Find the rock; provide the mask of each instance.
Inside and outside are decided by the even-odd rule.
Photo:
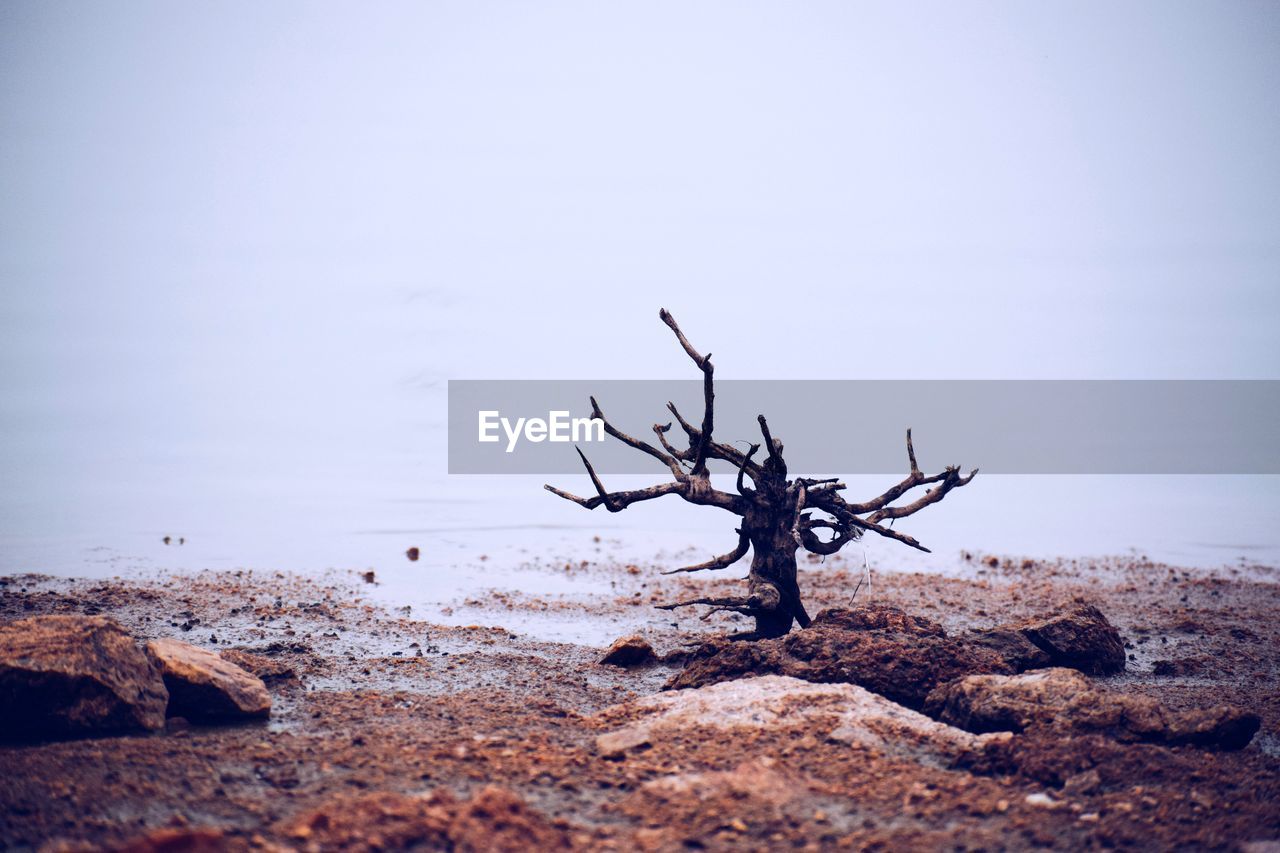
[[[1054,800],[1048,795],[1042,792],[1038,792],[1027,795],[1023,800],[1029,805],[1051,809],[1057,808],[1061,803]]]
[[[847,682],[860,685],[909,707],[919,707],[931,690],[939,684],[970,673],[1013,673],[1017,671],[994,650],[961,638],[939,636],[925,620],[916,620],[893,608],[878,607],[863,617],[856,611],[827,611],[808,628],[780,638],[750,642],[720,640],[703,645],[683,671],[668,681],[667,688],[695,687],[754,675],[779,674],[821,683]],[[888,625],[884,628],[850,628],[846,625]]]
[[[872,603],[855,608],[834,608],[823,610],[813,619],[813,623],[820,626],[827,625],[845,630],[863,630],[890,631],[917,636],[944,637],[946,632],[940,624],[924,617],[909,615],[899,608],[880,603]]]
[[[652,737],[649,728],[643,725],[636,725],[598,736],[596,740],[596,751],[602,757],[610,759],[620,758],[630,751],[637,750],[650,745]]]
[[[654,694],[598,713],[598,725],[615,725],[619,720],[631,723],[611,733],[611,747],[630,742],[660,743],[665,733],[698,728],[723,729],[750,729],[798,727],[831,732],[827,739],[931,765],[948,766],[961,755],[983,750],[991,741],[1007,739],[1008,735],[977,735],[940,723],[853,684],[818,684],[790,677],[771,675],[711,684],[705,687]]]
[[[989,649],[998,655],[1016,672],[1049,666],[1052,662],[1049,654],[1029,640],[1021,631],[1010,628],[996,628],[994,629],[969,631],[964,637],[971,642]]]
[[[1068,666],[1090,672],[1114,672],[1124,668],[1125,652],[1117,631],[1095,607],[1077,604],[1056,615],[990,629],[947,635],[937,622],[910,615],[890,605],[877,604],[848,609],[831,609],[818,613],[809,628],[792,632],[783,637],[752,642],[721,640],[709,641],[690,655],[684,670],[667,682],[668,689],[687,688],[758,675],[779,674],[821,683],[840,682],[855,683],[912,708],[920,708],[931,689],[969,674],[1013,674],[1048,665]]]
[[[1174,660],[1158,660],[1153,663],[1153,674],[1164,677],[1178,677],[1196,675],[1202,672],[1208,662],[1202,658],[1185,658]]]
[[[1065,793],[1080,795],[1087,795],[1095,792],[1102,787],[1101,777],[1096,768],[1078,773],[1066,779],[1063,788]]]
[[[267,683],[295,679],[297,674],[294,669],[286,663],[264,656],[236,649],[223,650],[219,655],[224,660],[263,680]]]
[[[1125,742],[1142,741],[1166,744],[1184,744],[1223,749],[1239,749],[1247,745],[1260,726],[1259,716],[1226,706],[1192,711],[1172,711],[1150,697],[1128,696],[1097,687],[1079,671],[1065,668],[1052,668],[1013,676],[995,675],[968,676],[935,689],[926,700],[925,711],[940,720],[973,732],[1018,731],[1041,729],[1079,733],[1100,733]]]
[[[653,648],[643,637],[633,635],[616,640],[609,648],[600,660],[600,663],[622,667],[630,667],[654,662],[657,658]]]
[[[0,717],[4,722],[0,739],[59,738],[131,731],[155,731],[163,728],[168,693],[160,676],[130,636],[113,619],[97,616],[52,615],[28,618],[0,627]]]
[[[1077,604],[1051,617],[1027,620],[1008,627],[1014,628],[1047,654],[1052,665],[1073,668],[1092,674],[1106,674],[1124,671],[1126,658],[1123,642],[1118,632],[1098,609],[1091,605]]]
[[[147,654],[161,673],[169,693],[168,714],[199,721],[221,720],[248,717],[263,717],[270,713],[271,699],[262,680],[213,652],[174,639],[160,639],[149,642],[146,648]]]

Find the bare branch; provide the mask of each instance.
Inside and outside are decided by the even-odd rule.
[[[696,450],[692,472],[695,476],[706,472],[707,446],[712,440],[714,403],[713,366],[710,360],[711,354],[702,356],[694,349],[683,333],[672,315],[664,309],[660,309],[659,316],[672,330],[686,352],[704,373],[704,416]]]
[[[672,610],[682,607],[698,605],[709,605],[720,607],[742,608],[747,610],[750,606],[746,597],[733,597],[731,598],[697,598],[665,604],[655,605],[657,609]]]
[[[607,509],[613,512],[619,511],[613,507],[607,492],[588,459],[582,450],[575,444],[575,449],[580,457],[599,496],[602,500]]]
[[[675,459],[647,443],[622,432],[614,427],[603,414],[594,396],[589,398],[592,406],[592,417],[602,421],[606,433],[618,440],[657,459],[667,466],[678,479],[682,478],[684,473]]]
[[[742,463],[739,467],[736,484],[737,490],[744,497],[748,496],[748,491],[745,487],[744,480],[744,475],[750,462],[751,458],[759,449],[759,445],[755,444],[751,444],[748,451],[745,455]]]
[[[687,461],[687,451],[683,451],[679,450],[670,444],[666,437],[666,433],[671,429],[671,422],[664,425],[660,424],[654,424],[653,429],[663,447],[667,454],[679,461]]]
[[[560,497],[578,504],[590,510],[603,505],[611,512],[617,512],[634,503],[650,500],[669,494],[681,494],[684,487],[680,482],[668,482],[642,489],[607,493],[608,502],[605,501],[605,496],[598,496],[587,499],[576,496],[547,484],[544,488]]]
[[[744,454],[732,446],[712,441],[707,444],[707,458],[722,460],[738,467],[743,466]],[[668,402],[667,407],[687,434],[692,448],[683,455],[686,460],[695,452],[701,436],[701,431],[687,422],[672,403]],[[747,474],[756,480],[760,469],[757,463],[752,462],[747,465]]]
[[[860,530],[835,522],[820,519],[816,520],[806,518],[800,528],[801,543],[809,552],[825,556],[836,553],[847,543],[860,537]],[[828,529],[833,531],[833,538],[825,542],[821,540],[812,532],[817,529]]]
[[[765,447],[769,457],[785,471],[785,463],[782,458],[781,454],[782,448],[781,442],[775,441],[771,435],[765,418],[762,414],[758,416],[758,422],[763,436],[765,440]]]
[[[958,468],[953,466],[947,468],[942,479],[937,487],[926,491],[922,496],[909,504],[886,507],[875,512],[867,519],[872,522],[878,522],[885,519],[894,519],[908,516],[927,506],[940,501],[951,489],[967,485],[979,471],[974,468],[968,476],[960,476]]]
[[[664,575],[721,569],[729,567],[746,555],[750,545],[749,537],[739,528],[739,542],[736,548],[730,553],[713,558],[703,563],[687,567],[679,568],[663,572]]]

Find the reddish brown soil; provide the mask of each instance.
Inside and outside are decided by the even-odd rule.
[[[1045,563],[973,558],[973,581],[918,574],[876,574],[873,596],[958,631],[1033,616],[1073,598],[1097,605],[1122,632],[1130,657],[1128,672],[1097,681],[1122,692],[1154,696],[1178,709],[1232,703],[1259,713],[1263,727],[1248,748],[1234,753],[1116,742],[1098,735],[1021,734],[955,767],[934,767],[826,740],[800,723],[734,734],[692,730],[655,738],[651,747],[612,761],[595,753],[596,711],[658,689],[681,668],[674,661],[632,669],[598,665],[602,649],[534,641],[494,627],[446,628],[417,621],[362,601],[361,579],[325,582],[271,573],[208,574],[160,582],[62,582],[28,576],[0,579],[0,621],[47,613],[103,613],[142,639],[171,635],[215,650],[239,649],[258,657],[238,660],[262,669],[275,704],[269,721],[208,728],[173,721],[164,734],[0,747],[0,847],[67,849],[116,845],[161,831],[145,849],[299,848],[562,849],[679,849],[1236,848],[1244,842],[1280,840],[1280,621],[1280,586],[1273,571],[1253,566],[1198,573],[1140,561]],[[622,616],[639,625],[661,655],[742,625],[728,616],[678,618],[647,606],[692,591],[710,595],[736,588],[733,579],[657,578],[657,569],[589,565],[570,569],[616,580],[616,599],[528,600],[509,594],[473,601],[477,622],[501,626],[503,613],[555,611],[558,617]],[[847,603],[858,573],[832,559],[801,577],[812,611]]]

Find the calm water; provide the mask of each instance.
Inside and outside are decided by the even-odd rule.
[[[734,544],[730,517],[667,497],[615,515],[582,510],[543,491],[541,478],[448,476],[445,472],[445,377],[497,373],[512,362],[493,349],[520,352],[535,336],[514,320],[391,291],[346,311],[333,297],[317,301],[286,325],[261,297],[234,332],[224,326],[231,312],[224,306],[157,328],[119,316],[119,329],[78,320],[76,312],[38,316],[18,330],[19,342],[47,364],[43,371],[11,370],[0,410],[0,571],[91,577],[141,571],[252,567],[305,571],[370,568],[403,578],[404,594],[444,600],[481,585],[522,586],[521,563],[595,557],[598,534],[620,560],[651,560],[681,549],[722,552]],[[1209,567],[1246,561],[1280,564],[1280,478],[1259,476],[1047,477],[980,475],[971,485],[901,524],[937,553],[929,557],[889,542],[867,542],[868,559],[883,566],[946,570],[961,549],[1040,556],[1140,553],[1175,563]],[[852,496],[881,492],[888,478],[848,478]],[[662,371],[684,376],[680,354],[659,351]],[[590,485],[579,475],[556,478],[558,484],[583,493]],[[610,488],[631,487],[661,480],[653,479],[610,477]],[[422,548],[422,561],[411,565],[402,555],[409,545]],[[649,326],[636,317],[623,327],[648,335]],[[701,336],[739,340],[721,327]],[[563,364],[583,370],[568,345]],[[162,544],[165,535],[187,539],[182,547]],[[639,364],[620,369],[635,375],[652,368]],[[664,335],[652,334],[653,346],[670,343]],[[529,375],[550,372],[533,361]],[[936,464],[920,446],[922,464]]]
[[[485,586],[583,591],[588,583],[521,566],[609,556],[632,561],[700,559],[733,546],[732,522],[716,513],[662,500],[615,515],[585,512],[522,478],[448,478],[444,436],[447,379],[697,378],[655,313],[665,304],[724,379],[1274,378],[1278,375],[1277,57],[1254,10],[1101,8],[1109,26],[1061,9],[998,4],[983,15],[941,3],[927,15],[891,4],[755,10],[712,4],[671,18],[601,5],[494,16],[467,5],[388,3],[357,17],[341,6],[116,6],[77,10],[30,2],[0,9],[0,379],[0,571],[86,576],[249,567],[309,572],[375,569],[387,597],[409,604],[452,601]],[[867,542],[867,558],[879,567],[955,571],[960,549],[1042,556],[1132,553],[1197,567],[1280,562],[1280,477],[985,477],[902,525],[937,552],[921,556],[894,543]],[[717,424],[721,439],[754,438],[754,425]],[[885,482],[854,480],[851,494],[878,494]],[[936,459],[919,443],[924,467],[983,459]]]

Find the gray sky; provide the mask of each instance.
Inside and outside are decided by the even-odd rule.
[[[368,470],[370,448],[393,448],[443,472],[443,379],[688,377],[689,366],[654,315],[661,304],[673,310],[697,345],[717,354],[718,375],[740,378],[1280,378],[1280,38],[1280,5],[1268,2],[1044,3],[70,3],[10,1],[0,5],[0,476],[7,492],[48,490],[48,506],[105,492],[129,465],[170,463],[226,446],[260,466],[283,457],[281,476],[309,468],[317,454]]]

